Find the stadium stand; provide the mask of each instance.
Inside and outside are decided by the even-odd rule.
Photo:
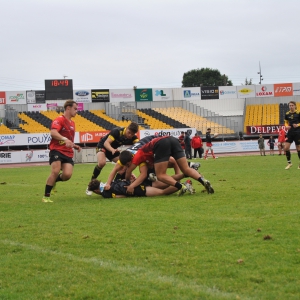
[[[26,114],[27,113],[21,112],[23,113],[19,113],[18,115],[21,120],[21,124],[18,126],[27,132],[30,133],[41,133],[48,132],[49,130],[49,128],[48,128],[37,121],[36,121]]]
[[[169,107],[167,108],[159,108],[153,109],[157,112],[175,120],[175,119],[185,125],[184,128],[188,128],[190,127],[195,128],[199,132],[205,133],[207,130],[207,128],[211,128],[214,132],[217,132],[223,134],[233,134],[234,132],[233,130],[217,123],[209,120],[206,118],[199,116],[196,114],[186,110],[180,107]]]
[[[144,123],[148,125],[150,129],[162,129],[181,128],[185,128],[189,127],[185,124],[177,121],[163,114],[162,114],[154,109],[147,108],[145,109],[141,109],[136,112],[138,116],[144,119]]]
[[[7,125],[2,124],[1,126],[0,124],[0,134],[5,134],[3,135],[10,134],[20,134],[20,132],[16,129],[11,129],[6,126]]]

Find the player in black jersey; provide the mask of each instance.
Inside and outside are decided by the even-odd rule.
[[[97,164],[94,169],[91,179],[96,179],[100,174],[102,169],[106,164],[106,158],[110,161],[116,162],[120,154],[118,148],[123,145],[132,145],[140,140],[137,138],[136,134],[138,131],[138,124],[134,122],[131,122],[128,127],[118,127],[111,130],[106,136],[102,137],[98,143],[96,150],[97,154]],[[88,196],[92,195],[92,194],[87,187],[86,192]]]
[[[285,144],[284,151],[285,151],[288,164],[285,169],[289,169],[292,165],[291,160],[290,145],[294,142],[295,142],[296,148],[298,155],[299,160],[300,158],[300,111],[298,111],[296,106],[296,102],[290,100],[289,105],[289,109],[290,109],[287,113],[286,111],[285,120],[285,127],[288,131],[287,132],[287,136]],[[300,165],[299,163],[298,169],[300,169]]]
[[[128,181],[117,180],[112,182],[108,190],[105,189],[105,184],[95,179],[89,183],[88,188],[91,191],[97,194],[101,195],[105,198],[116,198],[125,197],[129,196],[127,193],[127,187],[132,182]],[[141,184],[134,188],[134,193],[130,196],[141,197],[145,196],[149,197],[167,195],[171,194],[177,191],[177,188],[168,186],[160,182],[152,182],[147,180]]]

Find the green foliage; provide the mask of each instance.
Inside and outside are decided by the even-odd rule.
[[[241,85],[252,85],[253,83],[252,84],[252,79],[251,77],[248,81],[248,79],[246,76],[244,84]]]
[[[292,153],[294,165],[290,170],[284,170],[286,163],[285,156],[259,156],[229,157],[203,161],[199,170],[210,180],[215,190],[215,194],[202,193],[202,186],[193,180],[196,194],[179,197],[175,195],[159,197],[105,199],[95,194],[90,197],[85,195],[85,189],[95,164],[76,164],[71,181],[57,183],[58,194],[51,197],[54,203],[41,203],[45,182],[49,174],[50,166],[45,166],[9,169],[1,168],[0,201],[0,253],[1,257],[0,280],[0,299],[215,299],[300,299],[299,275],[300,253],[299,217],[300,211],[297,179],[299,175],[296,164],[296,154]],[[106,179],[113,166],[109,163],[99,176]]]
[[[189,87],[210,86],[226,86],[226,85],[230,86],[234,85],[232,83],[225,74],[221,75],[220,71],[216,69],[204,68],[200,68],[202,69],[194,69],[187,72],[183,74],[182,87]]]

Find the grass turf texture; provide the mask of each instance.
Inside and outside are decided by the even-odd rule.
[[[55,203],[41,203],[45,182],[49,174],[49,166],[1,169],[0,189],[1,199],[0,253],[1,257],[0,280],[0,299],[300,299],[300,289],[299,182],[300,171],[297,167],[295,154],[293,154],[294,166],[289,170],[284,170],[286,163],[285,157],[275,156],[253,156],[220,158],[216,160],[201,161],[200,171],[210,180],[215,190],[215,194],[200,193],[203,187],[193,180],[196,194],[179,197],[175,195],[151,198],[104,199],[96,194],[90,197],[85,195],[85,190],[95,164],[76,165],[71,181],[57,184],[58,193],[51,198]],[[113,166],[109,163],[98,178],[106,178]]]

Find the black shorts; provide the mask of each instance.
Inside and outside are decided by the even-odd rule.
[[[112,152],[109,151],[105,148],[96,148],[96,153],[101,152],[103,152],[108,160],[111,161],[113,161],[114,158],[119,157],[120,153],[119,151],[115,152],[115,153],[113,156]]]
[[[274,145],[270,145],[270,150],[274,150]]]
[[[294,129],[290,130],[289,130],[287,134],[287,138],[286,142],[292,144],[294,141],[296,145],[300,145],[300,132],[297,128],[297,130],[292,130]]]
[[[154,146],[154,147],[153,151],[155,155],[154,158],[154,163],[164,162],[169,160],[170,156],[172,156],[175,160],[179,159],[183,157],[186,157],[184,151],[181,146],[177,138],[171,136],[171,137],[160,139]]]
[[[49,162],[50,166],[53,162],[57,161],[61,161],[61,164],[68,163],[74,166],[74,162],[72,158],[64,155],[60,152],[56,150],[51,150],[49,153]]]

